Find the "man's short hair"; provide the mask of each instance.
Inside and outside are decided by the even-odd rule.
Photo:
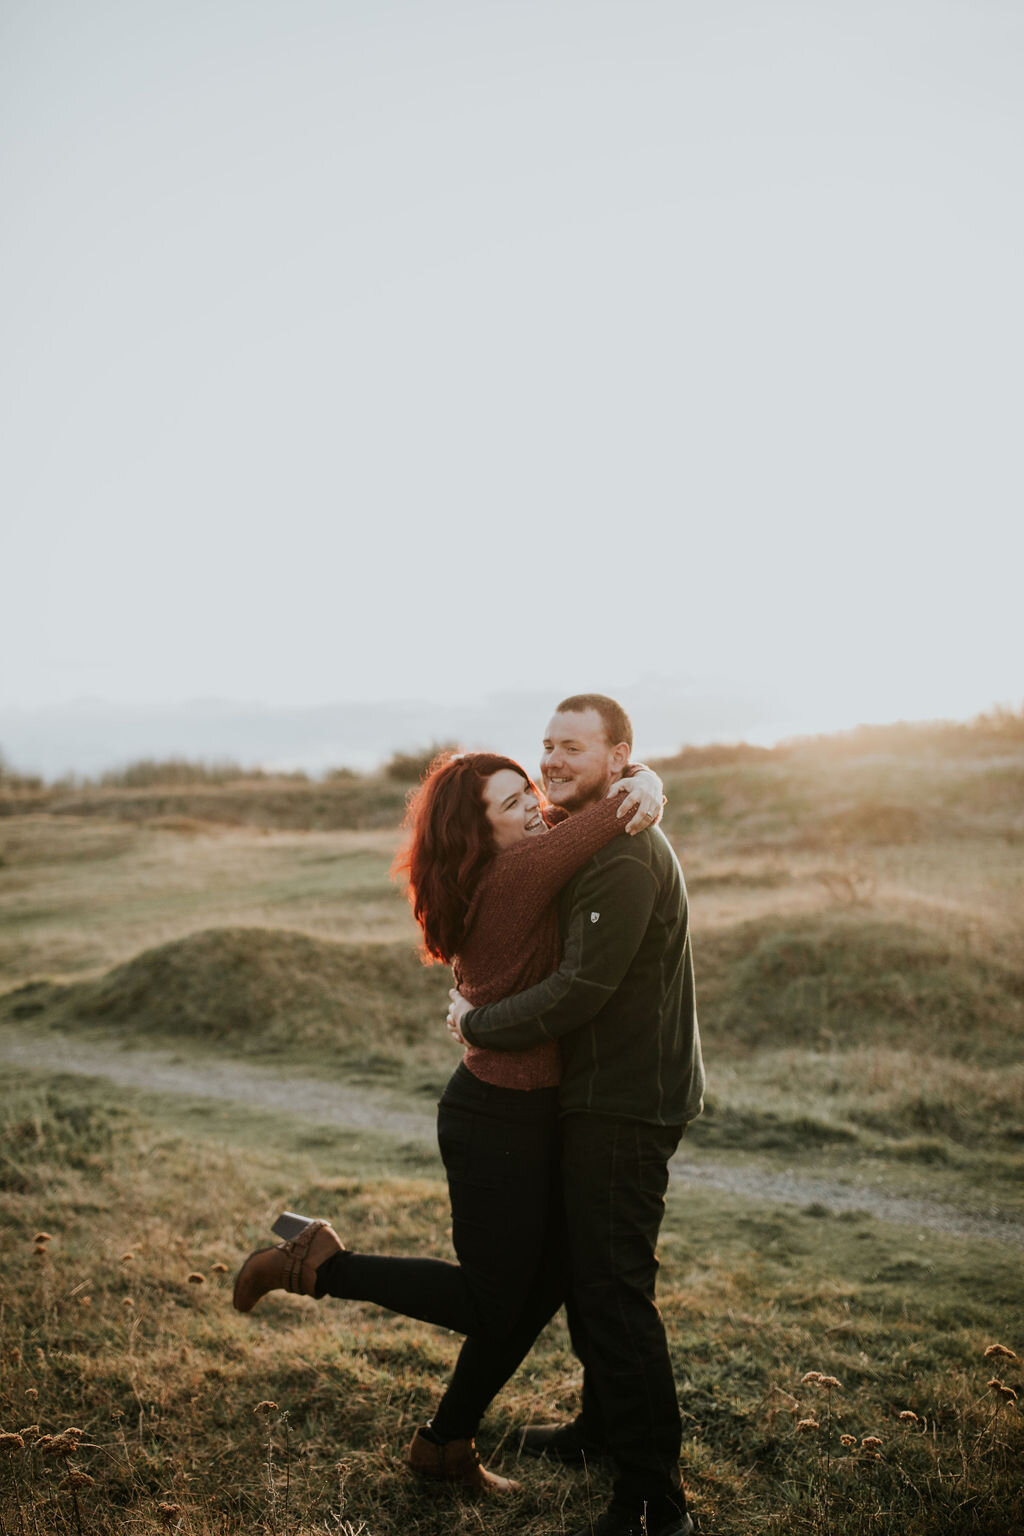
[[[603,723],[608,746],[613,747],[624,741],[632,753],[633,743],[633,728],[629,718],[622,706],[608,696],[595,693],[586,693],[568,697],[558,704],[556,713],[596,711]]]

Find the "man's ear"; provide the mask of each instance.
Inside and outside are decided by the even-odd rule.
[[[612,750],[611,764],[616,774],[620,774],[630,761],[630,749],[628,744],[619,742]]]

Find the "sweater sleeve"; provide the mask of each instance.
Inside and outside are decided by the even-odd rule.
[[[506,999],[471,1010],[462,1021],[462,1033],[470,1044],[497,1050],[521,1049],[563,1036],[593,1019],[619,986],[644,937],[657,897],[657,880],[647,861],[628,850],[583,873],[568,921],[563,960],[557,970],[537,985]]]
[[[627,817],[617,817],[623,796],[617,794],[551,826],[547,833],[525,839],[497,857],[491,865],[478,922],[492,913],[497,914],[503,931],[515,931],[518,925],[530,923],[597,851],[626,830]]]

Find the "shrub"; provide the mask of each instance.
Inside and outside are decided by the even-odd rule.
[[[98,781],[103,787],[118,788],[145,788],[155,786],[173,786],[201,784],[220,784],[240,779],[264,779],[268,775],[261,769],[244,769],[234,761],[223,759],[209,763],[178,758],[137,760],[119,769],[105,772]]]
[[[459,750],[453,742],[435,743],[427,747],[407,752],[396,751],[385,766],[385,774],[390,778],[406,783],[415,784],[425,775],[434,759],[442,753]]]

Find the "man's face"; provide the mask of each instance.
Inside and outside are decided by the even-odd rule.
[[[584,711],[557,713],[551,718],[544,740],[540,767],[546,793],[552,804],[573,813],[602,798],[628,762],[629,750],[626,744],[608,745],[603,719],[594,709]]]

